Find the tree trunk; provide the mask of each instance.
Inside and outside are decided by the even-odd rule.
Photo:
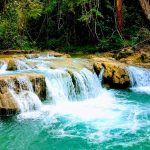
[[[149,0],[139,0],[141,6],[148,20],[150,21],[150,4]]]
[[[122,6],[122,2],[123,4],[122,0],[116,0],[116,16],[117,30],[120,32],[118,33],[122,33],[123,27],[123,17]]]

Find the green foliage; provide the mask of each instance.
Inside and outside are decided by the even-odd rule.
[[[138,36],[133,37],[135,36],[133,36],[129,39],[125,39],[121,37],[120,36],[119,34],[115,34],[110,37],[112,38],[106,39],[107,38],[102,38],[99,42],[97,46],[97,50],[98,49],[101,51],[118,50],[122,48],[128,47],[132,47],[138,42],[139,38]]]
[[[1,20],[0,23],[0,40],[1,44],[0,48],[5,49],[9,48],[14,49],[24,49],[26,50],[31,49],[33,44],[31,42],[27,34],[26,28],[29,21],[29,20],[38,18],[41,15],[43,7],[42,2],[41,4],[39,0],[21,0],[23,1],[18,0],[14,1],[13,0],[9,2],[8,2],[6,6],[5,7],[6,11],[2,12],[0,15]]]
[[[150,30],[146,28],[141,28],[137,34],[137,36],[139,39],[140,40],[144,40],[148,38],[150,38]]]
[[[88,53],[93,53],[97,52],[97,47],[91,45],[81,46],[69,45],[71,46],[65,46],[61,49],[59,50],[61,51],[69,53],[81,52],[85,54]]]
[[[114,1],[105,0],[93,0],[95,1],[87,0],[11,0],[9,1],[4,1],[7,3],[0,2],[1,6],[0,7],[0,49],[5,49],[9,48],[16,49],[31,49],[35,48],[46,49],[58,49],[68,51],[82,51],[91,53],[111,50],[117,50],[123,47],[134,46],[138,42],[145,39],[150,37],[149,24],[147,24],[146,20],[143,16],[142,11],[139,4],[136,0],[128,1],[124,1],[123,11],[124,13],[124,30],[121,36],[117,33],[114,15],[115,10],[114,5]]]
[[[86,11],[86,14],[83,14],[79,19],[80,21],[88,23],[89,21],[90,23],[90,19],[91,20],[93,15],[97,17],[103,18],[103,16],[100,11],[99,11],[95,8],[90,9],[87,13]]]
[[[6,27],[8,23],[7,21],[3,20],[1,20],[0,25],[0,36],[2,39],[6,31]]]
[[[47,46],[51,49],[58,49],[59,47],[59,49],[63,47],[64,46],[64,42],[62,38],[58,38],[60,39],[51,39],[47,42]]]

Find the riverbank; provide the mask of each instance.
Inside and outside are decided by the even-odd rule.
[[[120,50],[116,51],[100,52],[98,54],[98,52],[94,54],[87,54],[80,52],[69,53],[73,58],[80,57],[78,58],[83,58],[92,59],[96,61],[114,61],[126,64],[127,65],[131,65],[139,67],[149,68],[150,70],[150,44],[146,44],[139,46],[135,48],[136,47],[130,47],[124,48]]]

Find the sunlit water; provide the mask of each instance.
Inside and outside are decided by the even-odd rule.
[[[38,109],[23,112],[12,118],[1,119],[0,124],[0,150],[73,150],[106,150],[104,149],[113,150],[150,150],[150,97],[149,93],[141,92],[132,89],[124,91],[118,90],[109,90],[103,89],[100,85],[101,76],[99,79],[92,73],[85,69],[80,72],[73,72],[76,77],[76,84],[80,83],[79,87],[74,87],[67,71],[63,70],[53,70],[40,70],[46,76],[47,88],[47,99],[44,103],[40,104]],[[32,92],[32,88],[29,86],[29,91]],[[76,88],[81,90],[79,94],[76,89]],[[24,81],[23,79],[19,79],[21,83]],[[85,82],[91,83],[85,86]],[[71,87],[72,91],[69,91],[69,87]],[[55,85],[52,88],[51,84]]]
[[[55,104],[50,105],[47,103],[43,104],[41,110],[32,112],[23,113],[11,119],[6,119],[1,121],[0,126],[0,149],[20,149],[18,150],[38,149],[42,150],[44,149],[61,150],[96,149],[136,149],[148,150],[150,147],[150,103],[149,105],[150,96],[145,94],[140,94],[132,92],[124,91],[119,91],[112,96],[116,98],[114,98],[105,91],[101,96],[97,98],[79,102],[66,102]]]
[[[148,69],[140,68],[131,66],[127,68],[129,69],[128,70],[130,74],[131,78],[131,82],[133,87],[132,86],[132,90],[139,92],[143,92],[149,94],[150,94],[150,69]]]

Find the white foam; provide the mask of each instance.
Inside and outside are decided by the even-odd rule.
[[[5,61],[3,64],[0,64],[0,74],[4,73],[6,70],[8,65]]]
[[[130,78],[132,84],[132,88],[131,89],[137,92],[143,92],[149,94],[150,94],[150,71],[149,69],[141,68],[131,66],[127,68],[128,72],[129,72]]]

